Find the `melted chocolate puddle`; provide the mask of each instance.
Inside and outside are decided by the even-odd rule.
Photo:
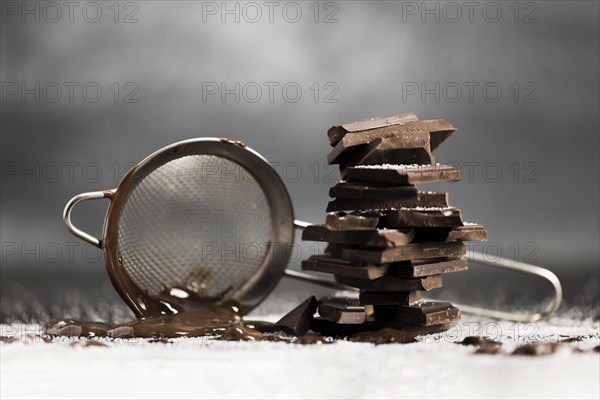
[[[169,342],[165,338],[210,336],[220,340],[237,341],[274,341],[291,342],[299,344],[320,344],[328,342],[323,336],[303,336],[292,340],[276,333],[281,331],[277,325],[263,321],[244,321],[240,312],[240,304],[234,300],[220,300],[203,298],[192,292],[177,288],[177,290],[164,291],[161,295],[156,298],[164,307],[159,313],[125,323],[112,325],[108,323],[73,320],[59,320],[51,321],[44,326],[43,332],[48,335],[82,337],[143,338],[152,338],[156,341],[162,341]]]

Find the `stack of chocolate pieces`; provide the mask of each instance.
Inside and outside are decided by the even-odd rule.
[[[426,334],[447,330],[460,316],[459,310],[450,303],[422,301],[419,293],[442,287],[442,274],[467,270],[465,241],[487,240],[487,232],[482,226],[463,222],[460,210],[449,206],[447,193],[419,191],[416,184],[461,180],[460,172],[452,166],[436,164],[432,152],[457,129],[444,120],[419,120],[412,112],[393,116],[366,120],[332,127],[327,133],[333,150],[328,155],[329,164],[339,164],[342,180],[330,189],[330,196],[335,199],[328,204],[325,225],[314,225],[304,229],[302,240],[328,242],[325,254],[312,256],[302,264],[304,270],[333,274],[337,282],[360,290],[359,297],[332,297],[319,300],[318,311],[320,316],[314,319],[312,329],[324,334],[339,335],[391,327],[408,331],[414,334]]]

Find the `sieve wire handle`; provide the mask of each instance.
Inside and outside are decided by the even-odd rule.
[[[517,322],[534,322],[542,320],[548,317],[558,309],[562,301],[562,287],[560,281],[556,275],[548,269],[517,261],[505,258],[488,259],[482,254],[473,252],[467,255],[467,259],[479,263],[498,268],[535,276],[544,280],[551,284],[553,291],[553,295],[550,301],[544,310],[540,313],[528,314],[504,311],[465,305],[454,304],[463,311],[470,314],[496,319],[500,319],[509,320]],[[291,278],[302,281],[343,290],[358,290],[326,279],[309,274],[287,269],[284,274]],[[299,229],[303,229],[313,224],[302,221],[294,220],[294,226]]]
[[[496,258],[492,260],[480,253],[472,252],[466,256],[469,260],[496,268],[507,270],[535,276],[549,282],[552,286],[553,290],[553,294],[552,298],[542,313],[527,314],[501,311],[473,306],[454,304],[467,313],[497,319],[504,319],[519,322],[534,322],[542,320],[548,317],[558,309],[562,301],[562,287],[559,279],[554,273],[547,269],[522,262],[504,258]]]
[[[74,206],[83,201],[93,200],[105,198],[112,199],[115,190],[107,190],[105,191],[87,192],[76,195],[67,203],[63,212],[63,220],[68,230],[75,236],[101,249],[102,247],[102,240],[95,237],[74,226],[71,220],[71,213]]]

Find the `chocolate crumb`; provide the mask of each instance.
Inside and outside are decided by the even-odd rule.
[[[542,356],[556,353],[559,349],[567,347],[563,344],[559,343],[532,343],[519,346],[512,353],[512,355]]]
[[[475,352],[475,354],[488,354],[490,355],[503,354],[504,352],[501,346],[499,345],[481,345]]]
[[[168,344],[172,344],[173,342],[163,337],[158,337],[148,340],[148,343],[159,343]]]
[[[109,347],[105,343],[95,340],[82,340],[80,341],[73,342],[69,345],[72,347]]]
[[[291,342],[295,344],[306,345],[316,345],[329,344],[334,343],[328,340],[324,337],[320,335],[301,335],[303,336],[299,336],[294,340]]]
[[[5,344],[21,342],[24,344],[36,343],[42,341],[45,343],[51,343],[52,341],[50,338],[36,334],[24,334],[26,335],[14,336],[0,336],[0,343],[7,343]]]
[[[561,343],[571,343],[583,341],[585,339],[589,337],[583,336],[574,336],[572,337],[568,337],[564,339],[559,340],[558,342]]]
[[[503,344],[502,343],[485,337],[473,336],[468,336],[463,339],[463,341],[457,343],[459,344],[473,346],[500,346]]]
[[[277,342],[290,343],[290,340],[278,335],[263,335],[263,336],[260,340],[260,341]]]
[[[13,343],[19,340],[17,338],[16,336],[0,336],[0,342],[3,343]]]

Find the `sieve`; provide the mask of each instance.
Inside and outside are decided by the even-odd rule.
[[[257,306],[273,289],[283,276],[339,289],[354,289],[317,276],[287,269],[294,242],[295,229],[307,227],[309,223],[295,220],[291,199],[281,178],[265,158],[242,142],[221,138],[198,138],[172,144],[153,153],[129,170],[115,189],[83,193],[72,198],[64,208],[63,218],[67,228],[72,234],[102,250],[108,275],[117,292],[138,317],[170,312],[168,303],[160,300],[165,293],[182,298],[190,291],[205,299],[236,299],[244,315]],[[547,269],[503,258],[491,260],[474,252],[469,257],[472,261],[537,276],[550,282],[555,292],[545,311],[535,314],[521,314],[461,305],[463,311],[490,317],[520,321],[533,321],[545,318],[557,309],[561,301],[561,286],[555,275]],[[71,212],[77,203],[98,199],[110,199],[100,239],[74,226],[71,220]]]

